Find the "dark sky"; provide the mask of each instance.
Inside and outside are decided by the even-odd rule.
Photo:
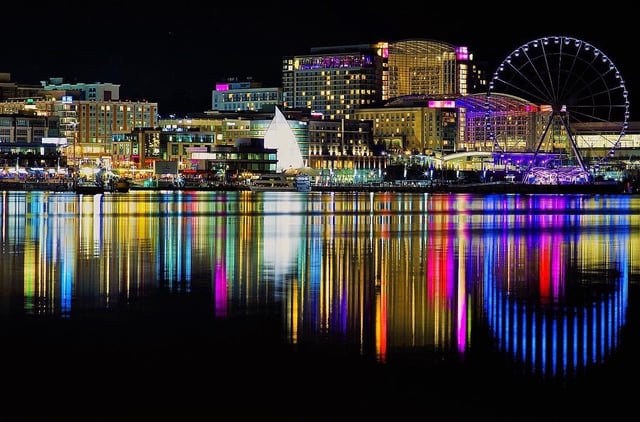
[[[3,58],[0,64],[0,72],[10,72],[14,82],[36,84],[51,77],[61,77],[70,82],[108,82],[120,84],[121,99],[158,101],[160,115],[198,113],[210,108],[212,90],[216,83],[232,76],[243,78],[249,76],[267,86],[280,86],[281,58],[286,55],[307,54],[312,47],[368,43],[406,39],[429,39],[468,46],[477,61],[487,61],[489,74],[514,50],[530,41],[547,36],[568,36],[588,42],[609,56],[623,77],[629,92],[630,110],[634,117],[635,90],[640,90],[640,65],[635,57],[636,29],[640,23],[631,12],[618,5],[615,11],[593,7],[536,3],[485,7],[481,10],[463,9],[442,10],[444,3],[439,3],[434,10],[409,9],[406,3],[398,3],[403,9],[398,11],[372,3],[336,1],[312,2],[267,2],[257,6],[242,2],[202,2],[205,7],[190,0],[168,3],[148,3],[143,6],[132,0],[125,2],[116,0],[78,10],[78,3],[61,1],[35,5],[30,2],[13,2],[11,17],[4,11],[0,34]]]

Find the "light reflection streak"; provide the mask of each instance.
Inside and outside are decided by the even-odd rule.
[[[233,262],[237,259],[234,247],[226,248],[226,239],[231,238],[232,240],[234,236],[228,237],[227,233],[227,225],[224,217],[214,217],[215,226],[213,235],[215,240],[214,247],[211,248],[212,252],[211,258],[214,263],[214,282],[212,302],[214,305],[214,313],[216,317],[223,318],[228,316],[228,304],[229,279],[227,259]],[[203,242],[203,247],[207,247],[207,242]],[[233,241],[228,243],[233,245]],[[217,226],[221,229],[216,230]]]

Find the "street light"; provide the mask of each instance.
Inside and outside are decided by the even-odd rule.
[[[72,167],[72,174],[76,172],[77,170],[77,153],[76,149],[77,141],[77,127],[78,123],[76,119],[75,121],[71,122],[71,124],[73,128],[73,134],[72,157],[71,161]]]

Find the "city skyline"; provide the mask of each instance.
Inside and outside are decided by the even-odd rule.
[[[22,19],[9,19],[0,29],[0,35],[5,42],[1,72],[8,72],[15,83],[36,84],[51,77],[63,77],[66,82],[110,82],[121,86],[120,99],[157,101],[160,115],[185,115],[211,109],[211,95],[216,83],[231,77],[250,78],[266,87],[281,86],[281,61],[284,56],[308,54],[313,47],[372,43],[408,39],[430,39],[468,47],[476,62],[487,62],[488,78],[510,53],[527,42],[546,36],[569,36],[588,42],[608,55],[623,77],[629,93],[631,116],[633,120],[635,83],[640,68],[631,53],[633,22],[625,22],[624,12],[604,10],[579,21],[575,20],[576,9],[568,5],[555,5],[547,10],[528,10],[526,15],[497,18],[505,12],[489,8],[456,15],[436,9],[426,14],[418,13],[413,9],[370,8],[334,2],[304,8],[298,3],[265,4],[245,10],[231,4],[204,6],[181,2],[179,7],[169,10],[115,1],[97,15],[74,9],[65,1],[28,8],[18,5],[15,13]]]

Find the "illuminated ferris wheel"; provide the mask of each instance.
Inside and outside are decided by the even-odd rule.
[[[517,48],[501,62],[490,81],[486,104],[487,130],[496,147],[507,153],[515,145],[525,144],[528,155],[524,183],[575,183],[588,181],[611,162],[628,126],[629,110],[628,92],[621,74],[607,55],[589,43],[567,36],[550,36],[531,41]],[[507,132],[508,124],[498,125],[496,116],[506,112],[500,109],[492,99],[496,94],[510,95],[520,98],[534,105],[535,110],[534,135],[524,139]]]

